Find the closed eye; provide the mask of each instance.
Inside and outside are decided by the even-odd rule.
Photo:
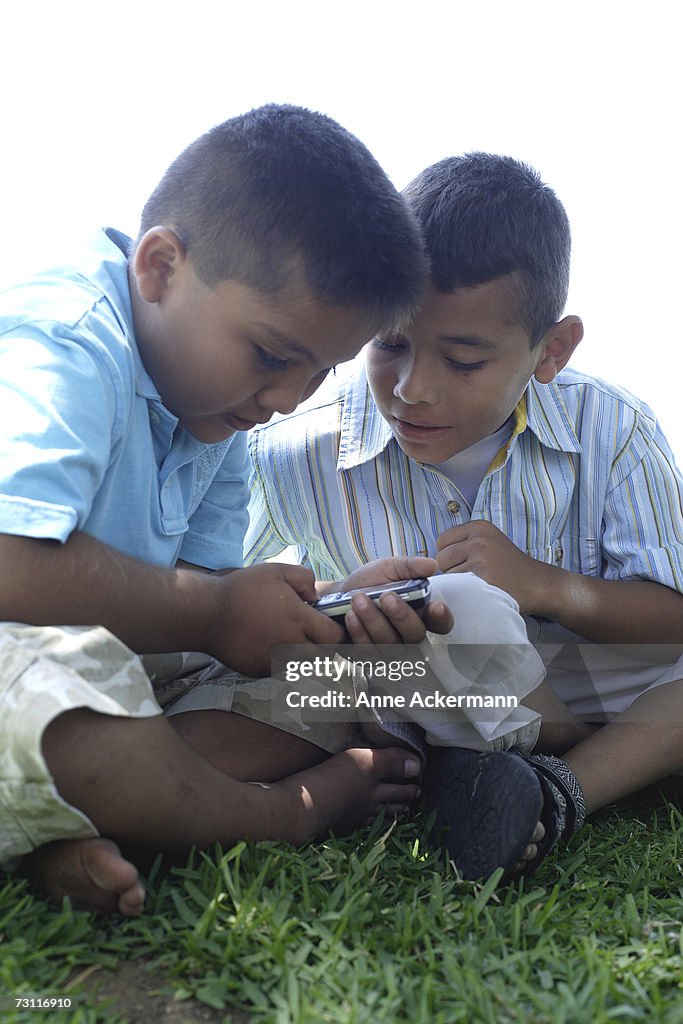
[[[397,337],[384,338],[376,336],[371,343],[374,347],[382,351],[393,352],[400,352],[406,345]]]
[[[447,358],[446,361],[454,370],[460,373],[468,373],[483,369],[487,362],[482,361],[471,363],[464,363]]]
[[[275,356],[275,355],[259,345],[254,345],[257,357],[262,366],[275,370],[285,370],[292,360]]]

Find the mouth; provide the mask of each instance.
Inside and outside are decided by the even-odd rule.
[[[450,428],[447,426],[423,423],[418,423],[392,416],[391,421],[392,428],[396,434],[407,440],[416,441],[430,441],[438,438],[446,434]]]
[[[231,413],[226,413],[224,419],[227,426],[234,430],[241,431],[247,431],[252,429],[259,423],[268,421],[258,421],[248,420]]]

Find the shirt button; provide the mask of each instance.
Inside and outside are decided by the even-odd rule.
[[[447,503],[447,508],[448,512],[454,514],[460,511],[460,504],[455,500],[449,500]]]

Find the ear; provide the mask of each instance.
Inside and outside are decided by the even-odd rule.
[[[133,272],[141,298],[150,303],[156,303],[160,301],[186,257],[185,246],[176,232],[171,228],[164,226],[150,228],[142,237],[136,249],[133,261]]]
[[[541,383],[546,384],[551,382],[567,363],[583,336],[583,324],[579,317],[570,315],[553,325],[546,334],[539,346],[540,355],[534,371],[535,378]]]

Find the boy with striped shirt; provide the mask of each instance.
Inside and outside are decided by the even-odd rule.
[[[431,263],[431,282],[418,315],[401,331],[377,336],[349,368],[292,417],[274,422],[251,435],[254,480],[247,559],[260,560],[291,544],[320,579],[339,579],[364,562],[392,555],[433,555],[443,573],[464,579],[470,572],[514,597],[547,667],[552,690],[544,695],[542,732],[517,801],[520,807],[535,794],[545,828],[532,869],[591,812],[683,767],[683,483],[652,410],[621,389],[565,367],[584,334],[580,318],[563,314],[569,279],[570,231],[564,207],[532,168],[506,157],[477,153],[443,160],[420,174],[405,190],[422,226]],[[435,750],[424,789],[444,822],[454,823],[454,802],[477,779],[485,816],[487,797],[480,784],[490,755]],[[483,874],[493,864],[482,855],[482,828],[472,821],[477,850],[452,828],[445,842],[467,874]],[[520,814],[520,830],[529,830],[534,813]],[[495,825],[487,839],[496,856]],[[491,795],[500,780],[491,774]]]

